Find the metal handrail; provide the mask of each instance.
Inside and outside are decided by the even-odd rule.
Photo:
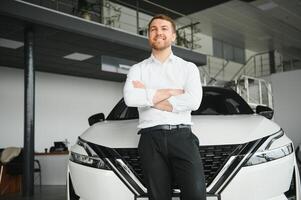
[[[202,74],[203,72],[204,76],[202,76],[206,79],[202,80],[204,81],[204,85],[207,85],[211,80],[212,79],[209,74],[206,70],[206,68],[205,70],[202,66],[199,68]],[[207,76],[210,80],[208,81],[207,83],[206,78]]]
[[[249,80],[251,80],[258,81],[259,85],[259,104],[268,106],[272,108],[273,107],[273,103],[272,101],[273,97],[271,88],[271,84],[267,81],[263,79],[249,76],[247,75],[241,75],[240,77],[235,80],[236,86],[236,90],[240,95],[245,96],[241,94],[245,93],[244,94],[246,95],[246,99],[245,99],[249,104],[253,102],[252,101],[256,104],[257,99],[256,99],[251,96],[250,97],[249,88]],[[263,104],[263,93],[261,87],[263,83],[264,85],[267,90],[266,89],[267,99],[267,104]],[[245,80],[244,81],[243,87],[237,83],[241,80]]]
[[[222,71],[224,71],[227,66],[230,62],[229,60],[226,60],[226,63],[223,63],[223,67],[217,72],[213,78],[213,79],[217,79],[216,78]]]
[[[231,79],[232,80],[234,80],[239,73],[246,67],[249,66],[247,64],[252,60],[250,59],[254,59],[256,56],[263,55],[269,53],[269,51],[265,51],[267,52],[260,52],[253,55],[248,59],[245,63],[234,75]]]

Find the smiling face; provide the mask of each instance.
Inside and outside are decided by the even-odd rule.
[[[172,43],[174,42],[176,38],[176,34],[172,26],[171,22],[168,21],[163,19],[154,19],[151,23],[149,27],[148,37],[150,46],[155,50],[160,51],[160,50],[164,50],[171,47]]]

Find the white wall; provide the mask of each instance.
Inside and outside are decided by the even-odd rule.
[[[201,33],[197,33],[196,35],[197,39],[198,39],[200,40],[196,42],[198,43],[197,44],[201,46],[201,48],[197,49],[194,50],[196,51],[203,54],[208,55],[213,55],[213,41],[211,36],[207,36],[207,35]]]
[[[271,77],[272,84],[274,105],[275,113],[275,120],[284,130],[287,134],[293,141],[295,145],[301,145],[301,70],[297,70],[293,71],[285,72],[273,74]]]
[[[61,141],[66,139],[70,142],[69,146],[75,143],[78,136],[89,126],[87,121],[88,117],[95,113],[102,112],[107,116],[109,112],[122,96],[123,83],[114,82],[83,78],[47,73],[37,72],[36,75],[35,134],[35,151],[44,151],[44,148],[48,148],[53,145],[53,141]],[[24,96],[24,83],[23,70],[11,68],[0,67],[0,148],[11,146],[23,146],[23,142]]]
[[[252,56],[258,53],[258,52],[253,51],[248,49],[245,49],[246,61]]]

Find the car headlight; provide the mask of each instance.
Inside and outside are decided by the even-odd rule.
[[[283,130],[280,130],[279,132],[273,135],[268,139],[266,143],[262,144],[265,146],[261,148],[258,148],[262,150],[259,150],[252,155],[246,163],[245,166],[251,166],[268,162],[282,158],[292,153],[293,153],[293,144],[291,143],[288,144],[283,146],[272,149],[270,149],[271,145],[277,140],[281,138],[284,134]]]
[[[110,170],[110,167],[105,163],[104,159],[99,157],[93,150],[94,149],[90,148],[88,144],[79,138],[77,142],[77,146],[78,145],[85,149],[87,155],[80,154],[75,152],[71,152],[70,157],[69,159],[74,162],[79,164],[95,168],[101,169]]]

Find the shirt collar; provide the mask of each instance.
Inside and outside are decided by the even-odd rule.
[[[171,53],[167,59],[166,59],[164,63],[171,62],[173,62],[174,61],[176,57],[173,53],[172,51]],[[151,54],[150,59],[150,61],[155,62],[161,63],[160,62],[158,59],[157,60],[153,54]]]

